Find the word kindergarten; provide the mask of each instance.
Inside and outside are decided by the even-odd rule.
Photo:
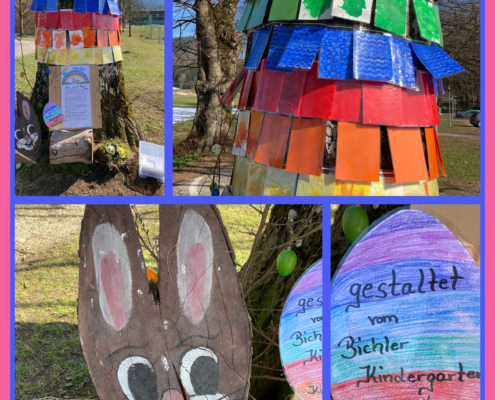
[[[334,276],[332,284],[331,313],[332,396],[337,400],[359,399],[366,393],[366,398],[428,400],[461,398],[471,400],[480,398],[480,275],[478,267],[465,247],[451,231],[430,215],[420,211],[402,210],[390,214],[373,227],[351,250]]]

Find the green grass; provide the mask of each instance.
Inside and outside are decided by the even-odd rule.
[[[440,118],[441,125],[437,128],[439,133],[445,133],[458,134],[478,136],[480,135],[480,128],[475,127],[470,124],[468,119],[456,119],[453,114],[452,119],[452,126],[449,125],[449,117],[448,113],[444,113]]]
[[[447,178],[440,176],[439,185],[442,194],[447,195],[472,195],[476,196],[480,194],[479,190],[480,178],[480,140],[468,138],[462,138],[440,136],[439,141],[447,174]]]
[[[15,282],[15,360],[15,399],[22,400],[53,396],[60,398],[98,398],[91,381],[81,348],[77,325],[77,308],[79,265],[78,251],[79,247],[79,235],[74,235],[64,244],[56,247],[47,255],[16,269]],[[247,261],[254,238],[247,231],[256,231],[260,220],[260,215],[248,205],[220,205],[219,209],[237,257],[237,261],[241,265]],[[137,207],[151,239],[156,238],[159,232],[158,205],[141,205]],[[157,262],[143,246],[143,253],[147,268],[157,269]]]
[[[190,133],[193,126],[193,122],[194,121],[190,120],[188,121],[180,122],[173,125],[173,142],[174,146],[176,146],[186,139],[189,134]]]
[[[197,97],[195,94],[187,95],[178,95],[174,94],[173,97],[173,106],[176,107],[189,107],[196,108],[197,104]],[[235,99],[233,103],[233,107],[236,108],[238,105],[240,94],[238,94]]]

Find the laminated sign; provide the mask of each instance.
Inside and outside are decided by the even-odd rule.
[[[322,335],[323,331],[322,318],[323,307],[322,290],[322,259],[307,269],[293,287],[287,299],[281,316],[279,334],[281,358],[285,373],[288,381],[301,399],[306,400],[313,400],[322,399]]]
[[[410,399],[448,400],[453,399],[480,400],[480,272],[473,258],[459,238],[433,216],[421,211],[406,209],[400,209],[388,214],[368,229],[345,255],[332,281],[331,304],[331,392],[334,400],[380,399],[385,400]]]

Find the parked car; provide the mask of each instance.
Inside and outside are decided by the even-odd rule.
[[[481,112],[476,112],[472,114],[470,121],[471,124],[476,127],[481,128]]]
[[[470,118],[474,112],[480,112],[480,109],[476,107],[472,107],[462,111],[458,111],[456,114],[456,118],[461,118],[459,119],[466,118]]]

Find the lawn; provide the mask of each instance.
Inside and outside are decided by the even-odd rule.
[[[173,107],[189,107],[196,108],[197,104],[197,97],[194,91],[180,91],[183,92],[190,92],[191,94],[190,95],[176,94],[177,90],[174,91],[173,100]],[[234,108],[237,108],[240,96],[240,94],[238,94],[234,100],[233,105]]]
[[[469,123],[469,119],[458,119],[452,116],[452,126],[449,125],[449,114],[443,114],[440,118],[441,125],[438,128],[439,133],[461,134],[466,135],[480,136],[480,128],[475,127]]]
[[[79,266],[78,249],[79,235],[74,235],[61,245],[41,257],[37,257],[22,267],[16,267],[15,284],[15,385],[15,399],[22,400],[53,396],[59,398],[97,398],[83,355],[78,334],[77,320],[78,276]],[[260,220],[260,215],[248,205],[218,205],[237,257],[238,263],[242,265],[248,258],[254,237],[246,232],[256,231]],[[158,206],[139,205],[138,209],[151,239],[159,234]],[[156,261],[143,246],[143,252],[147,267],[156,268]]]
[[[146,141],[162,145],[164,144],[164,45],[154,40],[150,40],[140,36],[145,26],[134,26],[132,30],[133,37],[128,37],[128,30],[123,35],[122,53],[124,57],[123,64],[127,91],[132,102],[134,114],[144,133]],[[99,172],[94,178],[91,173],[98,167],[94,164],[85,174],[74,173],[71,168],[50,166],[46,149],[45,154],[42,158],[40,166],[28,168],[28,173],[24,172],[20,178],[16,175],[16,194],[43,195],[126,195],[154,194],[163,195],[163,186],[153,182],[154,186],[148,189],[148,185],[137,176],[137,172],[130,178],[124,174],[108,173]],[[34,53],[24,57],[24,61],[20,58],[15,59],[15,88],[29,98],[35,82],[37,64]],[[38,180],[43,180],[44,184],[32,185]],[[57,185],[46,185],[46,181],[51,181]],[[20,76],[25,69],[26,76]],[[63,179],[59,186],[57,179]]]

